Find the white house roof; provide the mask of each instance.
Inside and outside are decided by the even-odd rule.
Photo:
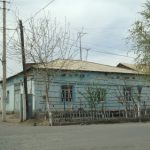
[[[112,66],[100,64],[86,61],[76,60],[62,60],[58,59],[56,60],[51,62],[45,65],[46,64],[43,64],[33,65],[34,68],[44,69],[45,68],[52,69],[69,70],[75,70],[73,71],[77,70],[84,71],[101,72],[116,73],[122,73],[135,74],[139,73],[135,70],[134,70],[123,68]]]

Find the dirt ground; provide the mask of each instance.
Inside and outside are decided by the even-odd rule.
[[[150,150],[150,123],[136,123],[114,124],[92,125],[85,125],[63,126],[52,127],[48,126],[32,126],[32,123],[27,125],[26,124],[22,124],[15,122],[8,122],[4,123],[0,122],[0,150]]]

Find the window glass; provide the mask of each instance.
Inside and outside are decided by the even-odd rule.
[[[62,101],[71,102],[72,100],[72,86],[68,85],[64,85],[61,87],[61,91],[62,95],[61,93],[62,97]]]
[[[124,97],[126,101],[131,101],[131,87],[124,87],[123,92]]]

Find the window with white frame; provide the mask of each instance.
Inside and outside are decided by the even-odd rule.
[[[71,85],[64,85],[62,86],[61,87],[61,94],[62,98],[61,96],[62,101],[71,102],[73,98],[73,94],[72,96],[73,92],[73,86]]]

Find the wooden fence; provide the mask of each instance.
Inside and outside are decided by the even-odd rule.
[[[140,117],[138,113],[138,112],[131,111],[125,112],[124,110],[120,110],[120,111],[86,111],[62,111],[56,112],[58,111],[52,112],[53,123],[54,125],[69,124],[92,123],[101,122],[101,123],[105,122],[109,122],[113,121],[120,122],[122,120],[137,120],[137,121],[142,119],[143,118],[150,118],[150,110],[141,110],[140,115]]]

